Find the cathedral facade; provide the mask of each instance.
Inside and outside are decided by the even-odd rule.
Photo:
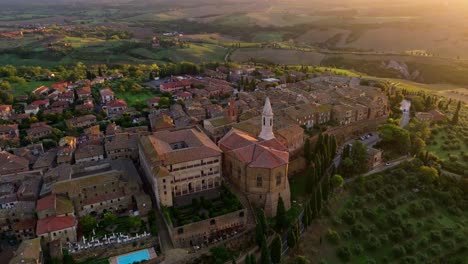
[[[264,209],[266,215],[270,217],[276,215],[276,210],[279,197],[283,199],[286,209],[289,209],[291,205],[290,196],[290,189],[287,175],[288,175],[289,156],[288,149],[276,139],[273,130],[273,112],[269,99],[267,98],[263,109],[261,123],[262,128],[258,138],[254,138],[246,133],[234,128],[225,135],[218,143],[220,148],[223,152],[223,175],[227,178],[240,190],[245,193],[253,207],[260,207]]]

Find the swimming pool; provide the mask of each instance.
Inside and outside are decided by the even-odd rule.
[[[120,264],[130,264],[144,260],[148,260],[150,259],[150,255],[148,249],[144,249],[146,250],[141,250],[117,257],[117,263]]]

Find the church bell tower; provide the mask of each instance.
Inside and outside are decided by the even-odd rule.
[[[260,138],[264,140],[270,140],[275,138],[273,132],[273,113],[269,98],[267,97],[265,101],[265,103],[262,114],[262,128],[258,138]]]

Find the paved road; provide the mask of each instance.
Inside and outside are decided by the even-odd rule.
[[[390,168],[394,167],[398,165],[404,161],[412,159],[412,158],[405,156],[400,157],[400,158],[389,161],[378,166],[372,170],[362,175],[363,176],[365,177],[366,176],[377,173]],[[345,180],[345,184],[348,183],[355,181],[359,176],[356,176]],[[390,165],[385,165],[388,163]]]
[[[404,127],[409,123],[410,119],[410,112],[411,102],[408,100],[404,99],[401,103],[400,110],[404,112],[403,113],[400,124],[400,127]]]

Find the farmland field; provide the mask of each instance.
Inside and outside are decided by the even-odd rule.
[[[311,52],[306,52],[294,50],[276,49],[267,49],[249,48],[236,50],[231,57],[232,60],[238,62],[245,62],[253,58],[257,60],[263,61],[267,61],[279,64],[295,64],[293,65],[301,64],[314,65],[319,65],[321,61],[325,56],[323,54]]]

